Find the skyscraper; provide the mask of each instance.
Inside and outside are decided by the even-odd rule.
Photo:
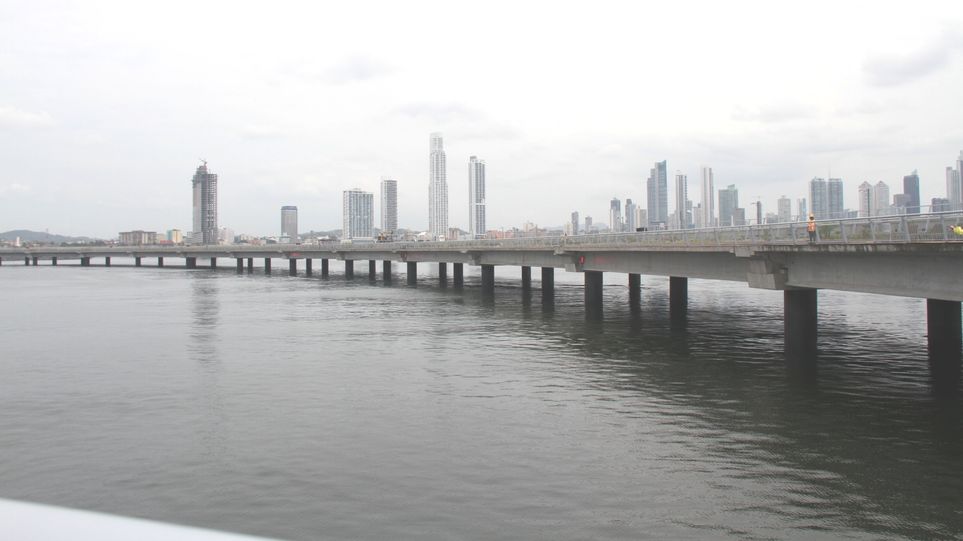
[[[397,187],[397,180],[383,178],[381,181],[380,193],[381,197],[380,220],[380,228],[383,233],[389,236],[393,236],[394,232],[398,229]]]
[[[296,206],[281,206],[281,235],[282,239],[286,238],[288,242],[298,242],[298,210]]]
[[[781,196],[777,201],[777,219],[779,223],[787,223],[792,221],[792,200],[785,196]]]
[[[836,178],[829,178],[827,185],[827,200],[829,217],[839,219],[844,217],[844,201],[843,184],[842,179]]]
[[[858,188],[858,208],[857,206],[858,217],[867,217],[872,216],[872,212],[874,201],[873,187],[870,183],[863,181]]]
[[[469,233],[472,238],[477,238],[484,237],[487,231],[486,224],[486,203],[485,162],[478,160],[476,156],[471,156],[469,160]]]
[[[661,162],[656,162],[654,167],[650,171],[650,175],[647,182],[647,201],[648,217],[649,223],[653,225],[660,224],[667,225],[668,217],[667,188],[667,177],[666,160]]]
[[[219,238],[217,196],[217,184],[218,176],[209,172],[207,166],[207,162],[203,161],[202,165],[198,167],[192,180],[193,190],[193,221],[192,244],[218,244]]]
[[[621,201],[617,198],[613,198],[610,202],[609,224],[611,232],[616,233],[622,231]]]
[[[579,212],[575,211],[571,213],[571,218],[572,235],[578,235],[580,231],[579,228]]]
[[[918,214],[920,211],[920,202],[919,179],[918,173],[915,169],[912,173],[903,177],[903,192],[908,198],[906,209],[906,214]]]
[[[373,238],[373,194],[355,188],[343,191],[343,226],[342,239]]]
[[[871,209],[871,215],[874,216],[887,215],[892,213],[890,202],[890,190],[887,184],[880,180],[873,188],[873,196],[874,200]]]
[[[586,234],[594,232],[593,231],[593,220],[591,216],[586,216],[585,218],[584,231]]]
[[[828,187],[825,179],[816,177],[810,181],[809,190],[810,214],[814,215],[816,219],[829,219]]]
[[[946,199],[951,210],[960,210],[963,202],[963,186],[961,186],[961,178],[960,171],[950,166],[946,167]]]
[[[715,224],[715,196],[713,172],[711,167],[702,166],[701,170],[702,174],[701,187],[701,197],[702,227],[713,227]]]
[[[804,221],[808,219],[807,208],[807,202],[806,198],[797,198],[797,211],[798,209],[797,220],[800,221]]]
[[[446,167],[446,157],[443,146],[443,141],[441,133],[431,133],[430,138],[429,175],[429,233],[433,240],[445,240],[448,232],[448,197]]]
[[[624,224],[623,230],[627,232],[635,232],[638,225],[636,220],[637,218],[637,213],[636,211],[637,205],[633,203],[632,199],[626,199],[625,207]]]
[[[738,191],[734,185],[729,185],[727,188],[719,190],[719,227],[726,227],[737,224],[736,216],[738,208]],[[740,220],[744,222],[744,215]]]
[[[687,176],[677,171],[675,178],[675,223],[673,224],[676,229],[685,229],[689,227],[688,219],[687,204],[688,199],[687,192]]]

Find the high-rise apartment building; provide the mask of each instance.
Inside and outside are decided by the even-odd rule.
[[[355,188],[343,191],[343,224],[342,239],[373,238],[373,194]]]
[[[872,216],[872,210],[874,203],[873,185],[865,181],[858,186],[858,196],[857,217],[868,217]]]
[[[726,227],[733,225],[742,225],[737,223],[736,216],[739,207],[738,202],[738,191],[734,185],[729,185],[727,188],[719,190],[718,194],[719,200],[719,226]],[[744,213],[741,220],[744,222]]]
[[[638,226],[637,221],[637,205],[630,199],[626,199],[625,207],[624,224],[623,230],[627,232],[635,232]]]
[[[622,230],[622,226],[621,201],[617,198],[613,198],[610,202],[609,223],[610,231],[614,233],[621,232]]]
[[[193,215],[192,244],[218,244],[219,240],[217,194],[217,175],[209,172],[206,160],[197,169],[192,180],[193,192]]]
[[[656,227],[659,224],[667,225],[668,219],[667,182],[667,169],[666,161],[656,162],[654,166],[650,171],[650,175],[647,182],[647,201],[648,217],[649,223]]]
[[[469,158],[469,233],[472,238],[481,238],[485,236],[487,231],[486,224],[486,202],[485,162],[477,159],[476,155]]]
[[[701,170],[702,177],[701,182],[701,215],[702,227],[713,227],[715,224],[715,196],[713,172],[711,167],[703,166]]]
[[[844,201],[843,184],[842,179],[836,178],[829,178],[827,185],[827,200],[829,215],[830,218],[840,219],[845,217],[844,210]]]
[[[792,221],[792,200],[786,196],[782,196],[777,199],[777,221],[780,223],[787,223]]]
[[[289,242],[298,242],[298,211],[297,206],[281,206],[281,237]]]
[[[383,233],[389,236],[393,236],[398,227],[397,184],[397,180],[384,178],[381,180],[380,191],[381,202],[380,213],[380,228]]]
[[[572,234],[574,235],[578,235],[580,231],[579,226],[579,212],[576,211],[572,212],[570,217]]]
[[[808,219],[807,200],[806,198],[797,198],[797,221],[804,221]]]
[[[946,199],[951,210],[960,210],[963,206],[963,185],[961,185],[961,178],[960,171],[950,166],[946,167]]]
[[[587,235],[588,234],[593,232],[593,219],[590,215],[585,217],[584,231]]]
[[[890,202],[890,189],[886,183],[882,181],[880,181],[873,186],[873,203],[871,207],[871,215],[874,216],[887,215],[892,213]]]
[[[828,186],[824,178],[815,177],[810,181],[809,188],[810,213],[814,215],[816,219],[826,219],[830,218],[829,212],[828,191]]]
[[[906,207],[906,214],[918,214],[920,211],[920,202],[919,177],[917,172],[915,169],[912,173],[903,177],[903,194],[909,198]]]
[[[446,157],[443,146],[443,139],[441,133],[431,133],[430,138],[429,171],[429,233],[433,240],[445,240],[448,232],[448,197],[446,167]]]
[[[688,199],[687,188],[687,175],[677,171],[675,178],[675,223],[673,224],[676,229],[685,229],[689,228],[689,224],[687,206]]]

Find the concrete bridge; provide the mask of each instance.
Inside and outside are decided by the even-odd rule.
[[[36,266],[41,261],[79,260],[84,267],[99,259],[109,266],[113,257],[131,257],[139,267],[145,258],[163,267],[166,258],[183,259],[185,268],[196,269],[200,258],[216,269],[219,259],[234,259],[237,272],[253,272],[255,260],[263,260],[264,271],[270,273],[273,259],[288,260],[288,274],[297,275],[299,260],[305,260],[305,274],[313,275],[313,260],[320,260],[320,275],[327,278],[329,259],[344,261],[345,278],[353,278],[355,261],[368,261],[368,278],[377,279],[379,261],[383,280],[390,281],[394,262],[406,265],[408,283],[416,282],[418,264],[437,264],[439,279],[448,283],[448,265],[452,265],[452,285],[462,287],[464,264],[481,266],[482,292],[494,291],[494,266],[519,266],[522,288],[531,288],[532,267],[540,268],[543,302],[552,302],[555,268],[584,274],[586,315],[595,318],[602,315],[602,277],[605,272],[626,273],[631,303],[641,302],[641,275],[669,276],[671,319],[685,321],[688,278],[745,282],[750,287],[783,291],[786,357],[805,363],[814,362],[817,355],[817,290],[825,289],[922,298],[927,299],[928,350],[934,374],[941,381],[959,381],[961,363],[961,302],[963,298],[963,236],[955,235],[950,227],[963,224],[963,212],[818,222],[816,243],[809,242],[805,223],[599,235],[475,241],[246,245],[0,248],[0,265],[15,262]]]

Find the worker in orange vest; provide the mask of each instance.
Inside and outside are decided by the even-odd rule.
[[[807,230],[809,235],[809,241],[811,244],[816,242],[816,224],[814,214],[809,214],[807,226]]]

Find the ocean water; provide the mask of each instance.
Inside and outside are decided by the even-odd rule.
[[[113,267],[0,266],[0,496],[286,539],[799,539],[960,538],[963,534],[963,407],[959,398],[934,392],[927,363],[924,300],[820,291],[819,371],[801,374],[787,366],[782,353],[782,294],[733,283],[689,280],[689,312],[684,326],[668,319],[668,279],[644,276],[641,306],[630,307],[625,275],[606,274],[604,319],[588,322],[583,309],[581,275],[557,271],[555,302],[543,305],[536,268],[531,292],[521,290],[518,268],[497,268],[495,296],[482,295],[478,268],[467,267],[465,288],[442,287],[432,266],[423,264],[417,287],[407,286],[399,264],[392,285],[369,281],[365,265],[356,265],[354,280],[346,280],[333,260],[330,278],[287,276],[286,268],[240,275],[231,268],[193,270],[127,266],[115,259]]]

